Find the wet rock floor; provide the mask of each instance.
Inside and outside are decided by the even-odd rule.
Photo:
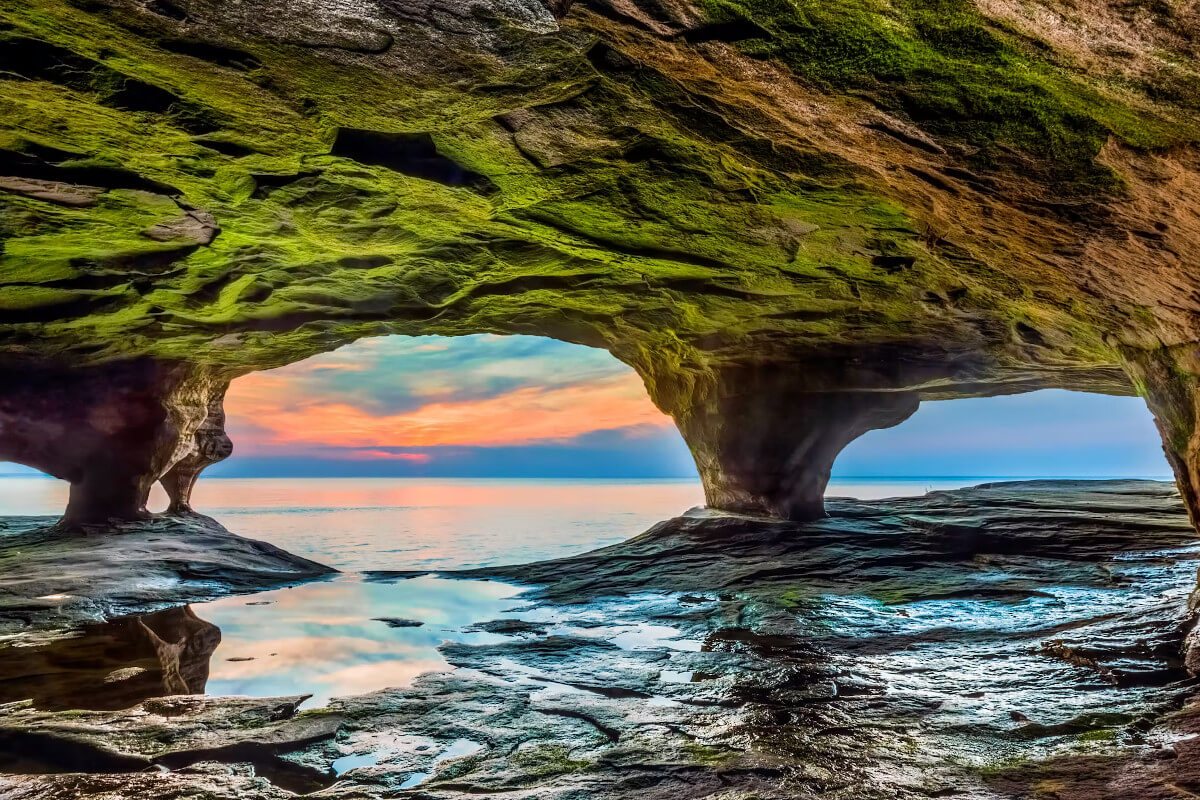
[[[454,574],[455,578],[520,583],[527,591],[494,617],[464,626],[438,648],[446,667],[404,685],[306,707],[301,698],[153,697],[203,689],[213,635],[200,615],[183,608],[118,620],[85,636],[0,649],[0,772],[0,797],[251,797],[576,798],[1188,798],[1200,793],[1200,709],[1181,657],[1200,549],[1173,488],[1156,482],[1012,482],[886,502],[831,501],[831,519],[806,526],[697,512],[662,523],[636,539],[574,558]],[[135,659],[88,671],[98,641]],[[400,586],[417,576],[395,572],[364,575],[371,585]]]

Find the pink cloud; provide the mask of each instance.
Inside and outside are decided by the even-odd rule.
[[[426,463],[432,460],[432,455],[421,453],[395,452],[376,449],[360,450],[343,451],[337,454],[337,457],[347,460],[398,460],[419,463]]]
[[[560,387],[525,387],[490,398],[467,400],[440,399],[410,411],[389,415],[373,415],[351,405],[299,392],[284,373],[253,373],[233,383],[225,404],[234,429],[242,419],[251,424],[254,435],[246,442],[238,441],[243,452],[265,446],[375,448],[518,445],[539,441],[571,439],[590,432],[643,426],[659,430],[672,422],[650,402],[641,380],[633,373],[605,377],[584,383]],[[390,457],[409,455],[383,451]]]

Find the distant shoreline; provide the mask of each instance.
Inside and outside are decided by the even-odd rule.
[[[432,481],[521,481],[620,482],[624,483],[649,481],[662,482],[699,483],[699,477],[669,476],[586,476],[573,477],[553,476],[532,476],[394,475],[248,475],[236,476],[205,476],[204,481],[265,480],[288,480],[293,481],[316,480],[347,480],[351,481],[372,480]],[[1141,480],[1174,481],[1172,475],[1134,475],[1130,474],[1106,475],[1039,475],[1035,474],[1009,475],[952,475],[906,475],[832,476],[830,483],[865,482],[899,482],[980,480],[986,481],[1053,480]],[[58,480],[51,476],[38,473],[0,473],[0,479],[12,478]]]

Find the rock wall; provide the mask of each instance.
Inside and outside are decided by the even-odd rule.
[[[70,499],[62,524],[69,526],[103,523],[113,519],[132,519],[146,516],[146,502],[151,485],[171,470],[173,505],[185,504],[196,475],[224,449],[209,445],[220,431],[220,400],[229,381],[185,363],[170,364],[144,359],[91,367],[50,369],[38,367],[11,370],[0,375],[0,458],[31,466],[71,484]]]
[[[148,483],[163,477],[176,511],[185,510],[199,469],[228,453],[217,401],[227,380],[380,334],[538,334],[607,349],[636,368],[688,439],[713,504],[789,516],[819,514],[819,489],[838,450],[861,432],[900,421],[921,400],[1054,388],[1147,395],[1194,509],[1194,373],[1181,355],[1200,342],[1200,48],[1200,17],[1192,5],[1107,2],[1069,11],[1051,2],[905,0],[882,9],[864,0],[652,0],[251,3],[240,0],[15,0],[0,7],[0,357],[4,455],[73,481],[72,521],[138,515]]]

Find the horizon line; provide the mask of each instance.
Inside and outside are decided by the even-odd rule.
[[[610,475],[606,476],[588,475],[571,476],[555,475],[448,475],[405,475],[383,474],[374,475],[312,474],[305,475],[264,473],[253,475],[217,475],[205,476],[205,481],[220,480],[286,479],[298,480],[329,479],[355,480],[372,479],[409,480],[522,480],[620,481],[664,480],[700,482],[699,476],[667,475]],[[1095,474],[1091,475],[1067,474],[886,474],[882,475],[833,475],[830,483],[849,480],[942,480],[987,479],[1115,480],[1123,479],[1175,480],[1172,474]],[[44,478],[52,480],[62,480],[44,473],[0,472],[0,478]]]

